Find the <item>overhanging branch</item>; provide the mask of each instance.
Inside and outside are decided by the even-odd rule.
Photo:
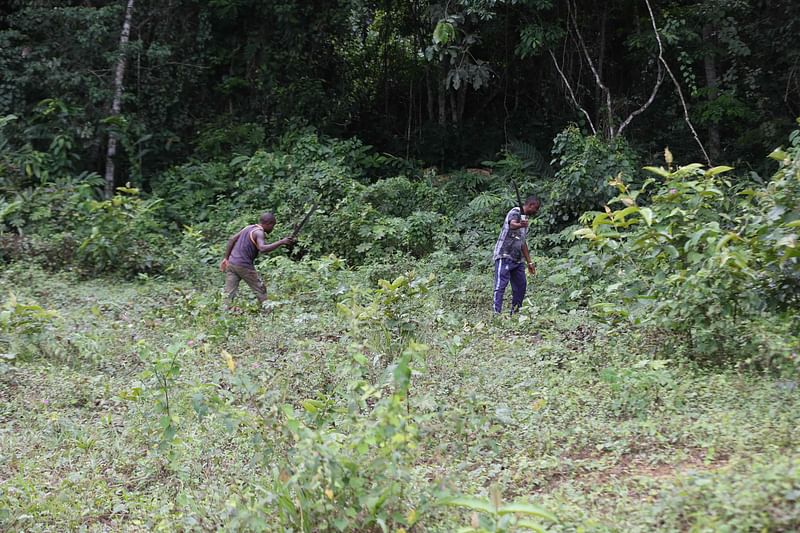
[[[609,89],[603,82],[599,74],[589,53],[578,27],[577,20],[574,13],[576,6],[569,10],[571,20],[580,45],[586,59],[594,76],[596,83],[605,94],[608,118],[609,138],[613,139],[615,135],[614,127],[613,123],[612,104],[611,94]]]
[[[634,118],[646,110],[652,103],[664,79],[664,73],[660,60],[658,66],[657,80],[649,98],[641,107],[633,111],[620,125],[617,131],[617,135],[621,135],[623,131],[631,122]]]
[[[591,129],[593,134],[596,135],[597,131],[588,113],[578,102],[573,91],[554,54],[551,49],[547,49],[552,59],[554,65],[561,77],[565,85],[574,104],[585,116]]]
[[[679,83],[670,68],[663,55],[663,47],[657,27],[656,21],[652,9],[651,5],[649,0],[645,0],[658,45],[659,51],[659,60],[664,66],[666,70],[673,82],[680,99],[683,108],[685,121],[690,129],[705,158],[708,165],[712,167],[712,163],[696,131],[691,122],[688,111],[688,108]]]

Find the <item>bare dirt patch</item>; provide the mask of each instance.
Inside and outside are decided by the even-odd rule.
[[[570,474],[558,473],[551,477],[534,492],[541,493],[549,493],[570,482],[580,487],[593,488],[598,486],[624,483],[628,481],[640,481],[644,479],[657,480],[667,480],[691,471],[709,471],[717,469],[727,464],[728,458],[722,455],[707,461],[705,449],[688,449],[684,451],[687,457],[675,463],[653,462],[652,455],[638,453],[624,454],[608,467],[595,468],[598,464],[602,465],[603,459],[609,459],[603,455],[584,450],[578,452],[570,457],[577,465],[576,471]]]

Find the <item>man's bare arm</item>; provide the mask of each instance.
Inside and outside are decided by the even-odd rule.
[[[268,253],[273,251],[281,246],[290,244],[293,240],[289,237],[286,237],[275,242],[270,244],[266,244],[264,237],[265,237],[263,230],[257,228],[254,232],[256,243],[258,250],[262,253]]]
[[[528,248],[527,243],[524,243],[522,247],[522,253],[526,261],[528,269],[531,274],[536,274],[536,268],[530,257]]]
[[[220,271],[225,272],[227,268],[228,264],[228,260],[231,253],[243,230],[239,230],[241,231],[237,233],[230,238],[226,246],[225,256],[220,264]]]
[[[225,252],[224,259],[227,260],[232,252],[232,251],[242,232],[241,230],[230,238],[226,246],[226,250]]]

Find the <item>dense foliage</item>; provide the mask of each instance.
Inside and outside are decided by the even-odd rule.
[[[128,45],[118,51],[120,32],[127,2],[50,0],[38,2],[10,1],[0,11],[0,117],[13,113],[22,118],[14,128],[14,138],[40,152],[58,135],[77,149],[80,170],[100,172],[104,168],[106,136],[114,130],[123,144],[117,184],[157,185],[159,173],[190,155],[204,160],[253,151],[298,125],[312,124],[337,137],[355,135],[395,156],[414,157],[441,168],[474,164],[493,156],[505,143],[518,138],[544,149],[569,122],[580,121],[584,132],[628,136],[644,154],[656,154],[666,143],[692,160],[704,160],[684,120],[683,107],[671,79],[663,79],[651,105],[622,128],[626,118],[647,102],[659,77],[664,78],[647,1],[627,1],[613,5],[584,1],[412,1],[262,2],[255,0],[222,0],[211,2],[135,0]],[[760,168],[760,156],[781,142],[800,110],[800,89],[796,69],[798,51],[792,43],[800,24],[800,6],[789,0],[767,4],[750,0],[694,0],[651,5],[665,60],[682,88],[690,116],[713,162],[746,162]],[[120,51],[128,59],[120,116],[110,116],[115,70]],[[57,133],[33,116],[43,99],[63,101]]]
[[[797,2],[735,0],[604,2],[531,0],[387,1],[10,1],[0,6],[0,287],[0,530],[454,531],[620,531],[687,530],[786,531],[800,529],[800,386],[800,98]],[[295,244],[261,256],[256,263],[269,289],[267,302],[228,309],[222,302],[220,264],[227,238],[268,210],[278,218],[269,242],[287,235],[312,205],[318,207]],[[490,314],[491,255],[503,218],[518,202],[516,189],[542,199],[527,239],[538,268],[521,311],[509,317]]]

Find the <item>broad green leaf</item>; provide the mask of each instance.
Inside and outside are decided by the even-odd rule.
[[[403,286],[408,284],[408,278],[405,276],[400,275],[391,284],[391,289],[395,290]]]
[[[704,235],[713,229],[709,227],[705,227],[700,229],[693,233],[691,237],[684,245],[684,251],[688,251],[692,248],[696,246],[699,241]]]
[[[309,399],[305,399],[302,403],[303,408],[308,412],[312,414],[317,413],[320,409],[324,407],[324,402],[317,400]]]
[[[502,515],[511,513],[518,514],[522,514],[536,516],[555,522],[557,521],[556,516],[543,508],[536,505],[523,502],[517,502],[501,506],[498,510],[498,514]]]
[[[336,302],[336,307],[340,314],[348,318],[353,318],[354,313],[351,309],[344,304],[340,302]]]
[[[518,520],[515,525],[519,527],[526,528],[530,530],[542,533],[545,531],[542,526],[534,522],[527,520]]]
[[[779,247],[788,247],[793,248],[797,246],[798,235],[794,234],[786,235],[777,241],[776,245]]]
[[[687,254],[687,258],[688,262],[692,264],[699,263],[705,260],[705,255],[695,252],[690,252]]]
[[[665,249],[669,256],[674,259],[680,257],[680,254],[676,247],[672,245],[667,245]]]
[[[614,216],[615,220],[623,219],[629,215],[635,213],[639,212],[639,206],[631,205],[622,210],[615,213]]]
[[[600,226],[606,224],[606,225],[610,223],[610,217],[608,213],[603,212],[595,216],[592,225],[592,229],[595,233]]]
[[[734,169],[732,168],[734,167],[726,166],[716,166],[706,171],[705,174],[707,177],[711,177],[721,173],[727,172]]]
[[[678,172],[684,173],[688,174],[700,169],[704,166],[703,165],[699,163],[693,163],[688,165],[680,167],[678,170]]]
[[[665,178],[669,178],[670,177],[670,173],[666,170],[660,167],[645,166],[643,169],[652,173],[656,174]]]
[[[734,233],[730,232],[722,237],[717,243],[715,249],[718,252],[724,248],[730,240],[741,240],[741,237]]]
[[[788,158],[788,154],[784,151],[780,149],[776,149],[770,153],[768,157],[774,160],[779,161],[783,161]]]
[[[494,508],[488,500],[467,496],[458,496],[460,497],[447,498],[437,502],[441,505],[458,507],[462,507],[491,514],[495,512]]]
[[[650,208],[646,207],[642,207],[639,212],[645,222],[648,226],[652,225],[653,219],[654,217],[653,212]]]
[[[433,33],[433,39],[436,44],[441,44],[446,45],[455,38],[455,27],[449,22],[443,20],[439,21]]]
[[[718,189],[714,187],[709,187],[705,189],[700,191],[699,194],[704,197],[723,196],[723,192]]]
[[[573,235],[578,238],[583,238],[593,240],[597,239],[597,236],[593,230],[589,228],[583,228],[575,231]]]

